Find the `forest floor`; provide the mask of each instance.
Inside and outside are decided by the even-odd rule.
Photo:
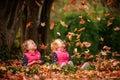
[[[108,60],[104,61],[104,64],[103,62],[98,64],[97,62],[93,63],[96,65],[93,67],[91,65],[91,70],[90,68],[86,70],[81,70],[81,65],[77,65],[71,66],[69,65],[65,67],[61,68],[60,66],[53,64],[46,63],[41,65],[26,66],[22,66],[21,64],[21,60],[10,60],[12,61],[4,62],[0,63],[0,80],[120,80],[120,62],[115,60]]]

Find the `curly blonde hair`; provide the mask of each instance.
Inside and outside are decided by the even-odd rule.
[[[57,50],[59,48],[65,48],[66,44],[65,46],[64,40],[63,42],[61,39],[55,39],[51,44],[51,50]]]
[[[30,39],[25,41],[24,41],[21,46],[21,49],[23,53],[25,53],[29,50],[27,48],[29,44],[28,43],[29,41],[33,41],[34,43],[34,41]]]

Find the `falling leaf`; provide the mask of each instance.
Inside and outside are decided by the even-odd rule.
[[[55,24],[53,20],[50,26],[50,30],[53,30]]]
[[[70,41],[72,40],[72,38],[75,34],[71,32],[70,33],[69,31],[67,36]]]
[[[45,22],[41,22],[41,26],[43,27],[47,24]]]
[[[110,16],[110,13],[106,13],[105,15],[106,17]]]
[[[81,34],[76,35],[77,37],[77,39],[80,39]]]
[[[43,44],[41,45],[40,46],[41,49],[46,49],[48,47]]]
[[[94,0],[94,2],[97,2],[97,0]]]
[[[78,30],[79,32],[85,30],[85,27],[81,28]]]
[[[75,28],[74,31],[75,33],[77,30],[77,28]]]
[[[80,24],[85,24],[85,20],[83,19],[81,19],[80,22]]]
[[[112,3],[112,0],[107,0],[106,4],[109,5]]]
[[[82,0],[81,5],[86,5],[84,1],[83,2]]]
[[[108,26],[110,26],[112,24],[110,20],[108,20],[107,25]]]
[[[76,47],[80,45],[80,42],[76,42],[75,46],[76,44]]]
[[[74,6],[76,4],[76,0],[72,0],[70,4]]]
[[[112,30],[117,31],[119,31],[120,29],[120,27],[116,27]]]
[[[26,28],[30,27],[31,26],[31,22],[29,22],[26,24]]]
[[[51,9],[52,9],[53,12],[55,9],[55,2],[53,2],[52,5]]]
[[[67,28],[68,26],[66,23],[61,20],[60,21],[60,22],[62,26]]]
[[[101,36],[100,41],[104,41],[104,38],[102,37]]]
[[[100,21],[102,19],[99,17],[97,17],[97,21]]]
[[[82,17],[84,16],[79,16],[80,19],[84,18]]]
[[[35,2],[38,7],[42,7],[42,3],[41,5],[38,1],[35,1]]]
[[[85,42],[87,41],[83,42],[84,46],[86,47],[90,47],[91,45],[91,43],[89,42]]]
[[[82,7],[78,7],[77,10],[78,11],[83,11],[83,8]]]
[[[83,46],[83,43],[80,43],[79,47],[80,45],[80,48],[83,48],[84,44]]]
[[[57,32],[57,35],[61,36],[60,32]]]

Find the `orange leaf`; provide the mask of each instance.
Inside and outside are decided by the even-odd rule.
[[[46,49],[48,47],[43,44],[41,45],[40,46],[41,49]]]
[[[51,9],[54,11],[55,9],[55,2],[53,2],[52,5]]]
[[[107,0],[106,4],[109,5],[112,3],[112,0]]]
[[[81,19],[80,24],[85,24],[85,20],[83,19]]]
[[[38,7],[42,7],[42,5],[37,1],[35,1],[35,2]]]
[[[26,28],[30,27],[31,23],[32,22],[28,22],[26,25]]]
[[[111,13],[106,13],[105,15],[106,17],[111,15],[109,14]]]
[[[76,0],[72,0],[71,3],[71,5],[75,5],[76,4]]]
[[[50,30],[53,30],[55,24],[53,20],[50,26]]]
[[[110,26],[112,24],[110,20],[108,20],[107,25],[108,26]]]
[[[97,0],[94,0],[94,2],[97,2]]]

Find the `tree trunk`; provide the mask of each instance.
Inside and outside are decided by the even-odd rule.
[[[43,44],[48,45],[49,41],[50,38],[49,37],[50,35],[49,34],[50,28],[49,30],[50,22],[50,13],[52,4],[54,0],[48,0],[50,1],[46,0],[45,0],[43,4],[41,15],[40,22],[40,26],[38,30],[39,32],[40,35],[41,33],[41,39]],[[45,51],[45,53],[46,53],[46,52]]]
[[[24,1],[18,0],[13,0],[12,4],[9,0],[1,0],[0,3],[0,11],[1,9],[0,18],[0,40],[1,44],[0,42],[0,47],[4,46],[6,44],[8,47],[10,51],[11,48],[14,40],[19,27],[20,18],[24,7]],[[4,35],[4,39],[2,38]]]
[[[37,43],[38,43],[38,37],[37,33],[38,35],[37,28],[37,22],[38,18],[37,17],[39,9],[39,7],[35,4],[35,0],[27,0],[25,9],[24,10],[24,18],[23,23],[24,21],[22,29],[23,31],[22,32],[23,38],[22,36],[23,40],[23,41],[28,39],[32,39],[33,40]],[[31,25],[27,27],[26,25],[29,24]]]

